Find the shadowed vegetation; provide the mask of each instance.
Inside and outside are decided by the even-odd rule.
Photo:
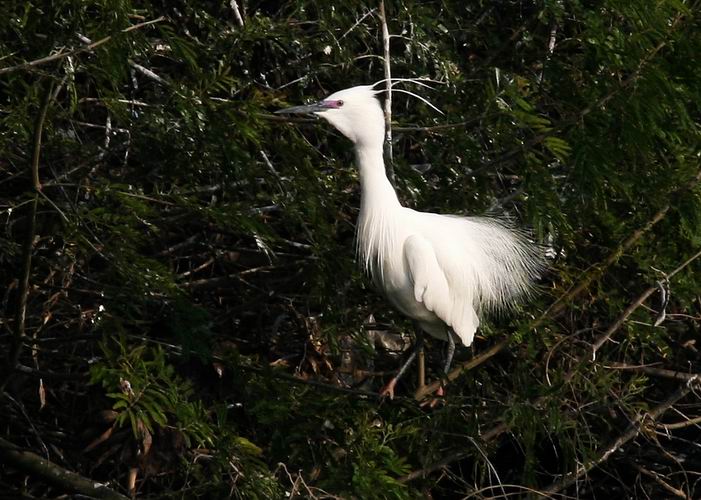
[[[380,402],[373,395],[397,366],[412,327],[377,294],[355,261],[355,227],[360,191],[349,141],[314,120],[282,118],[273,111],[384,78],[379,3],[300,0],[192,2],[61,0],[50,2],[8,0],[0,8],[0,252],[1,298],[0,488],[13,498],[53,498],[73,491],[105,498],[363,498],[536,497],[698,498],[701,469],[698,335],[701,313],[698,253],[701,248],[701,25],[698,0],[425,2],[387,1],[392,76],[429,78],[443,83],[415,90],[445,112],[444,116],[404,94],[393,95],[393,163],[399,197],[406,206],[443,213],[503,215],[531,227],[537,240],[548,248],[549,266],[535,298],[521,309],[485,322],[473,347],[457,351],[457,365],[490,352],[450,383],[445,401],[434,410],[418,406],[413,372],[399,386],[397,400]],[[427,352],[429,381],[437,381],[441,342]]]

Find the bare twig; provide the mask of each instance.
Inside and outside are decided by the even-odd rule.
[[[196,233],[186,239],[167,248],[156,254],[160,256],[165,256],[170,255],[176,252],[192,245],[196,244],[201,237],[201,233]]]
[[[472,454],[472,450],[460,450],[446,456],[440,460],[432,463],[421,469],[412,472],[399,478],[399,482],[405,483],[416,479],[425,477],[429,474],[443,468]],[[501,423],[480,436],[483,443],[487,443],[491,441],[508,430],[506,423]]]
[[[165,79],[157,74],[153,71],[131,60],[127,61],[131,67],[148,78],[164,86],[170,86],[170,82]]]
[[[351,26],[348,30],[341,35],[338,39],[339,42],[343,39],[349,34],[359,25],[370,15],[372,15],[375,11],[375,9],[370,9]]]
[[[459,122],[449,123],[430,126],[397,126],[393,127],[393,131],[398,132],[426,132],[430,133],[448,129],[468,127],[479,123],[490,115],[483,114],[472,119]]]
[[[50,55],[42,58],[10,67],[0,68],[0,74],[4,74],[19,70],[40,66],[63,58],[81,53],[91,51],[100,46],[110,41],[113,37],[113,34],[97,41],[75,49]],[[134,25],[120,31],[120,33],[126,33],[132,31],[157,23],[164,21],[166,18],[162,16],[159,18]]]
[[[35,124],[33,138],[33,153],[31,162],[32,182],[35,191],[28,216],[25,240],[23,246],[23,266],[19,283],[17,307],[15,316],[14,337],[8,357],[8,364],[6,368],[6,377],[1,384],[6,383],[18,363],[22,349],[22,343],[25,335],[26,313],[29,291],[29,280],[31,272],[33,250],[36,228],[36,218],[39,196],[41,192],[41,184],[39,176],[39,167],[41,152],[41,143],[43,127],[53,92],[53,83],[48,84]]]
[[[22,449],[18,446],[0,437],[0,456],[3,462],[23,471],[28,474],[40,477],[44,480],[61,488],[79,493],[88,497],[111,500],[129,500],[127,497],[109,488],[105,485],[66,469],[31,452]]]
[[[239,8],[238,4],[236,0],[230,0],[230,6],[234,12],[234,16],[239,26],[242,27],[244,26],[244,21]]]
[[[624,370],[637,372],[656,377],[666,378],[689,383],[697,383],[701,382],[701,374],[689,373],[643,365],[629,365],[624,363],[612,362],[602,366],[606,368],[611,368],[619,370]]]
[[[543,317],[556,315],[563,311],[569,302],[585,290],[595,281],[603,275],[604,271],[612,265],[630,248],[639,241],[641,237],[647,233],[659,222],[665,217],[670,208],[670,204],[667,204],[656,212],[650,220],[642,227],[636,230],[613,251],[604,261],[597,265],[593,271],[589,273],[576,285],[559,298],[543,313]],[[701,173],[695,178],[694,185],[698,183]]]
[[[105,145],[104,143],[103,149],[106,149],[106,146],[109,146],[109,142],[107,139],[111,134],[112,132],[116,132],[128,134],[131,132],[127,129],[116,127],[111,127],[111,120],[108,121],[106,125],[100,125],[81,121],[75,120],[71,120],[71,122],[77,125],[83,126],[87,128],[91,128],[105,130],[106,134]]]
[[[667,482],[657,473],[649,470],[635,463],[634,466],[639,472],[648,477],[649,477],[659,484],[662,488],[679,498],[688,499],[690,498],[686,493],[674,487]]]
[[[630,316],[634,311],[638,308],[657,290],[657,286],[652,286],[643,292],[634,302],[630,304],[617,320],[602,334],[594,341],[592,348],[592,354],[594,358],[597,351]],[[667,279],[669,279],[680,272],[695,260],[701,257],[701,250],[688,259],[674,270],[668,274]]]
[[[510,339],[507,338],[500,341],[479,355],[462,364],[458,367],[450,372],[447,376],[448,381],[453,381],[465,371],[475,368],[489,359],[505,348],[510,343]],[[419,388],[416,392],[414,397],[417,401],[421,401],[426,396],[434,392],[443,384],[443,380],[438,380]]]
[[[384,104],[385,132],[385,152],[387,161],[386,164],[386,174],[391,184],[394,185],[393,153],[392,148],[392,127],[391,122],[392,116],[391,112],[392,100],[391,66],[390,51],[390,37],[387,22],[384,0],[380,0],[379,11],[382,30],[383,48],[383,58],[386,94]]]
[[[581,477],[597,466],[604,462],[614,453],[627,443],[638,436],[646,420],[654,420],[660,417],[678,401],[684,397],[691,391],[691,387],[687,384],[680,388],[665,401],[647,413],[638,415],[624,433],[604,447],[599,453],[597,457],[578,467],[575,471],[564,476],[559,480],[546,487],[543,491],[549,495],[553,495],[563,490],[572,485]]]
[[[51,101],[53,92],[53,83],[49,82],[48,87],[42,100],[41,106],[35,122],[33,141],[33,150],[31,167],[33,186],[38,193],[42,188],[39,176],[39,168],[42,138],[44,124],[49,105]]]
[[[673,423],[660,423],[656,426],[665,430],[666,431],[684,428],[692,426],[698,426],[701,422],[701,416],[682,421]]]
[[[460,450],[444,457],[444,458],[431,464],[420,470],[415,471],[400,478],[400,482],[407,482],[426,475],[470,455],[469,451]],[[460,374],[463,369],[468,370],[482,363],[504,349],[510,343],[508,338],[498,343],[478,357],[465,363],[451,372],[448,377],[451,381]],[[606,337],[604,341],[609,338],[625,323],[625,319],[630,316],[634,304],[642,303],[639,296],[600,338]],[[498,437],[509,429],[508,425],[502,421],[480,436],[483,442],[488,442]],[[700,383],[695,374],[687,375],[680,372],[674,372],[674,376],[667,377],[687,382],[685,387],[689,388]],[[571,380],[581,365],[586,362],[588,358],[585,354],[577,359],[574,367],[564,376],[564,380]],[[442,382],[438,381],[418,390],[415,397],[424,397],[437,389]],[[670,278],[680,272],[701,255],[701,250],[688,259],[669,274]],[[533,402],[533,406],[538,407],[546,400],[548,396],[541,396]],[[536,322],[544,320],[541,316]],[[661,376],[661,370],[656,373]],[[653,291],[657,288],[653,287]]]

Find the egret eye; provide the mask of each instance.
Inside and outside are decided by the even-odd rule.
[[[342,100],[338,100],[336,103],[337,107],[339,107],[339,108],[343,106],[344,105],[344,101]]]

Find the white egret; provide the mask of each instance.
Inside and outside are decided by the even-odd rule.
[[[318,102],[276,111],[285,114],[313,114],[322,117],[354,143],[361,186],[361,205],[357,228],[357,249],[365,268],[379,289],[398,310],[413,320],[417,331],[417,350],[421,343],[421,330],[449,343],[444,372],[448,371],[457,339],[466,347],[472,343],[483,312],[507,308],[529,291],[541,268],[542,252],[519,231],[499,220],[482,217],[467,217],[421,212],[402,206],[393,187],[386,176],[383,158],[384,116],[373,85],[366,85],[341,90]],[[380,394],[393,397],[396,382],[416,355],[416,349]]]

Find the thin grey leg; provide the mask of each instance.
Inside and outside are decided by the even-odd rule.
[[[381,389],[379,393],[381,397],[389,396],[390,398],[394,398],[394,389],[399,379],[405,372],[417,355],[417,354],[423,347],[423,331],[415,323],[416,342],[412,352],[404,362],[395,376]]]
[[[456,347],[454,336],[452,329],[448,329],[448,340],[444,370],[445,375],[447,376],[452,362],[455,350],[455,345]]]
[[[424,339],[423,334],[423,330],[417,325],[415,325],[415,329],[416,341],[414,348],[412,352],[402,365],[399,370],[397,374],[394,378],[397,380],[402,376],[411,364],[415,358],[419,350],[423,348]]]

